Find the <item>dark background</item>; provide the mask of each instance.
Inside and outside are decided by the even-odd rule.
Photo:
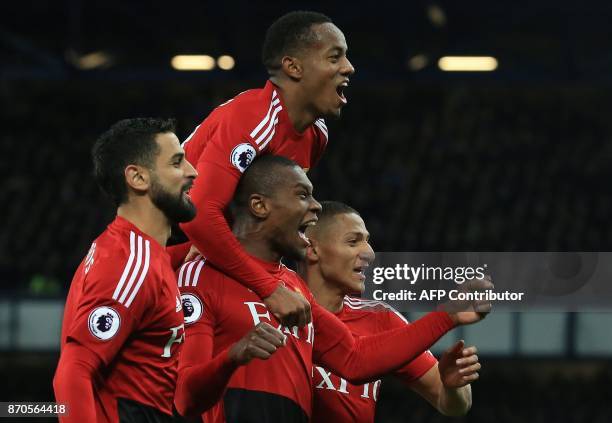
[[[376,251],[607,251],[612,245],[610,180],[612,176],[612,49],[612,4],[604,2],[419,1],[404,5],[388,2],[211,2],[190,0],[171,2],[69,0],[4,2],[0,8],[0,211],[0,298],[12,304],[31,298],[63,298],[73,272],[92,241],[113,217],[113,209],[92,181],[89,149],[96,137],[118,119],[139,116],[177,117],[179,138],[184,139],[214,107],[243,90],[264,86],[266,74],[258,59],[266,27],[289,10],[306,9],[327,13],[347,36],[350,59],[357,70],[347,94],[349,102],[340,121],[328,121],[331,141],[322,162],[310,173],[317,198],[345,201],[364,214]],[[610,354],[580,359],[568,348],[555,357],[488,357],[481,380],[474,385],[475,407],[465,421],[538,421],[612,422],[612,411],[604,395],[611,383]],[[0,389],[0,399],[51,400],[50,382],[58,352],[30,352],[7,344],[0,354],[0,371],[10,383]],[[389,382],[383,386],[379,421],[446,421],[413,395],[405,394],[399,385]],[[237,64],[231,71],[175,72],[169,65],[171,56],[183,53],[232,54]],[[493,55],[500,67],[492,73],[443,73],[435,63],[443,55]],[[79,65],[82,57],[93,52],[103,52],[107,60],[101,67],[84,71]],[[426,61],[422,69],[411,68],[411,59],[420,54]]]

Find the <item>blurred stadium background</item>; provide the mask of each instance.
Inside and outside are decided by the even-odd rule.
[[[366,2],[210,2],[190,0],[169,2],[64,0],[53,2],[27,0],[0,5],[0,95],[1,107],[0,162],[0,376],[0,400],[52,401],[51,379],[56,364],[63,300],[72,274],[93,239],[112,218],[112,208],[92,182],[89,151],[95,137],[120,118],[139,116],[174,116],[182,139],[217,105],[245,89],[263,86],[266,76],[258,56],[266,27],[277,17],[290,10],[307,9],[326,12],[347,35],[350,58],[356,68],[342,120],[328,123],[331,134],[329,149],[318,168],[311,172],[317,198],[343,200],[363,212],[377,251],[611,251],[612,105],[611,3],[607,2],[414,1],[403,5],[388,1]],[[480,348],[483,371],[474,388],[474,407],[466,418],[448,419],[437,415],[429,406],[391,380],[383,383],[378,416],[379,422],[545,422],[611,422],[612,314],[570,310],[565,313],[497,313],[481,324],[447,335],[433,351],[439,352],[460,337]],[[490,72],[444,72],[438,64],[443,56],[491,56],[498,66]],[[178,71],[171,66],[172,57],[181,54],[210,55],[202,60],[214,69],[206,71]]]

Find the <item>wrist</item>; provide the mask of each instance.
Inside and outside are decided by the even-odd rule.
[[[262,299],[266,300],[271,296],[277,291],[279,287],[284,286],[283,282],[279,280],[275,280],[275,281],[268,284],[264,287],[260,288],[257,293]]]
[[[241,358],[241,351],[242,347],[240,342],[235,342],[231,347],[226,350],[226,359],[229,364],[235,366],[240,366],[243,364],[243,360]]]

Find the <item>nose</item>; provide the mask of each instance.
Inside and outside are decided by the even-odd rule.
[[[309,210],[312,212],[317,214],[321,212],[322,211],[322,207],[320,203],[313,197],[310,198],[312,198],[310,204]]]
[[[351,75],[355,73],[355,69],[351,62],[346,57],[346,61],[344,65],[341,73],[344,75]]]
[[[359,256],[361,260],[365,261],[369,264],[373,262],[375,258],[375,253],[372,248],[370,244],[366,242],[365,244],[365,248],[360,252]]]
[[[185,159],[184,162],[186,164],[185,169],[185,177],[192,179],[194,179],[198,176],[198,172],[197,171],[189,161]]]

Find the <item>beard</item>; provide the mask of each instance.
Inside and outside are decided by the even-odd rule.
[[[163,212],[170,222],[175,223],[179,223],[191,221],[196,216],[196,207],[190,200],[183,195],[190,187],[190,185],[184,186],[178,194],[174,194],[168,191],[164,188],[156,177],[151,179],[151,200],[155,206],[159,208]]]

